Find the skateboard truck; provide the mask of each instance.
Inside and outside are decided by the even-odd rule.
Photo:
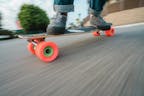
[[[30,39],[26,40],[30,43],[34,43],[32,44],[37,45],[38,42],[41,42],[45,40],[45,38],[38,38],[36,39]]]

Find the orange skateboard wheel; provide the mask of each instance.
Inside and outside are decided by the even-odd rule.
[[[29,43],[27,47],[28,51],[33,54],[35,54],[35,49],[34,48],[35,46],[31,43]]]
[[[110,37],[114,36],[115,32],[114,28],[112,28],[110,29],[105,31],[105,35],[109,37]]]
[[[36,50],[36,54],[38,57],[39,58],[43,61],[46,62],[51,62],[55,60],[58,56],[59,52],[59,50],[56,44],[52,42],[41,42],[37,45]]]
[[[110,37],[114,36],[115,32],[114,28],[112,28],[110,29],[105,31],[105,35],[109,37]]]
[[[93,36],[100,36],[100,33],[98,32],[93,32]]]

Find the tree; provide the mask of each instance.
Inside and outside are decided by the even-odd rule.
[[[46,28],[49,23],[49,18],[47,16],[46,12],[41,9],[37,6],[36,6],[29,4],[26,4],[22,5],[22,6],[18,15],[18,17],[20,21],[20,23],[24,30],[25,31],[28,33],[42,31],[44,31],[45,33],[46,29]]]

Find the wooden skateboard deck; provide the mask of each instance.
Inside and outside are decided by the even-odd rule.
[[[64,33],[66,34],[56,35],[47,35],[46,33],[36,34],[32,34],[22,35],[18,35],[19,38],[24,39],[37,39],[42,38],[53,37],[62,36],[75,35],[82,34],[90,32],[97,32],[101,30],[94,28],[96,27],[82,27],[84,28],[80,28],[71,30],[68,30]]]

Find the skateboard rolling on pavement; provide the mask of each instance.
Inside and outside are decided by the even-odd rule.
[[[46,33],[40,34],[36,34],[22,35],[18,35],[19,38],[23,39],[27,39],[28,43],[29,42],[27,47],[29,52],[35,55],[40,59],[45,62],[51,62],[53,61],[58,57],[59,53],[59,49],[57,45],[54,42],[48,41],[49,42],[45,41],[45,38],[57,36],[61,36],[76,35],[80,34],[85,33],[91,32],[93,35],[94,36],[100,36],[100,33],[101,31],[105,33],[106,36],[110,37],[114,36],[114,28],[111,28],[107,30],[103,30],[97,29],[94,27],[82,27],[84,28],[75,29],[75,31],[73,30],[74,31],[70,30],[72,31],[68,30],[65,34],[59,35],[47,35]]]

